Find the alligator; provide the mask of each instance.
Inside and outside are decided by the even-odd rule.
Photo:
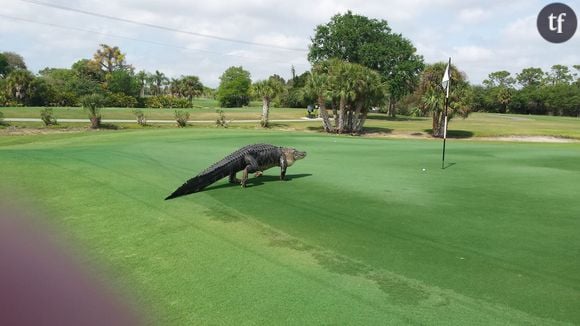
[[[256,177],[262,175],[263,171],[276,166],[281,168],[280,180],[284,180],[287,167],[293,165],[295,161],[302,159],[306,156],[306,152],[299,151],[293,148],[284,147],[280,147],[268,144],[254,144],[243,147],[220,160],[201,172],[196,176],[188,180],[171,194],[164,199],[166,200],[197,192],[225,177],[229,176],[229,183],[241,184],[242,189],[246,187],[249,173],[255,173]],[[236,175],[238,171],[243,171],[241,180],[237,179]]]

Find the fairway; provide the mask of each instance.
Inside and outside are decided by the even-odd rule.
[[[37,205],[64,234],[72,247],[86,248],[84,260],[111,272],[106,276],[131,290],[138,305],[160,324],[290,324],[301,325],[324,324],[580,324],[580,201],[577,194],[580,183],[580,144],[509,143],[450,140],[447,144],[447,169],[441,170],[441,142],[432,140],[376,139],[278,131],[188,128],[89,132],[79,133],[0,137],[0,167],[3,191],[12,194],[27,194],[25,199]],[[288,181],[278,181],[279,169],[271,169],[258,179],[251,178],[246,190],[222,180],[199,193],[168,201],[162,199],[191,177],[238,148],[251,143],[268,143],[305,150],[309,155],[287,170]]]

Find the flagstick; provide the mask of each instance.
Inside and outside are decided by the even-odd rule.
[[[448,74],[449,74],[449,78],[448,83],[446,89],[445,105],[444,112],[444,129],[443,140],[442,161],[442,169],[446,168],[445,167],[445,151],[446,143],[447,127],[448,119],[447,115],[449,100],[449,92],[451,80],[451,67],[450,62],[451,64],[451,58],[449,58],[447,69],[449,69]]]
[[[445,100],[444,123],[444,127],[443,142],[442,161],[442,169],[444,169],[445,163],[445,153],[446,143],[447,125],[448,119],[447,115],[448,99],[447,97]]]

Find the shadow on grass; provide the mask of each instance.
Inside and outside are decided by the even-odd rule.
[[[393,132],[393,129],[389,128],[381,127],[363,127],[363,131],[362,134],[369,133],[383,133],[387,134]],[[324,131],[323,127],[314,127],[310,126],[305,129],[309,131],[314,131],[322,133],[324,133]],[[355,136],[360,136],[360,134],[349,134]],[[350,135],[347,133],[343,134],[346,135]]]
[[[426,120],[426,118],[422,117],[401,116],[391,117],[385,114],[386,115],[378,114],[372,114],[368,115],[367,119],[372,120],[393,121],[419,121]]]
[[[116,130],[120,129],[120,127],[116,125],[109,123],[101,123],[99,127],[99,129]]]
[[[249,178],[245,187],[249,188],[262,185],[267,182],[281,182],[279,176],[267,175],[263,175],[259,177],[249,177]],[[240,184],[225,183],[220,185],[214,186],[210,186],[204,189],[203,191],[213,190],[216,189],[236,187],[240,187]],[[286,175],[284,182],[289,182],[293,180],[312,176],[312,174],[294,174],[292,175]]]
[[[470,131],[462,130],[448,130],[447,133],[447,138],[461,139],[470,138],[474,136],[474,133]],[[432,135],[432,129],[425,129],[424,131],[430,135]]]
[[[457,164],[458,163],[451,162],[453,163],[448,163],[444,165],[442,169],[447,169]]]

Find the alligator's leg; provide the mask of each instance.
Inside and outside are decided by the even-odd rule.
[[[241,184],[241,185],[245,189],[248,178],[248,173],[260,172],[258,163],[255,158],[250,155],[246,155],[244,158],[246,164],[247,164],[245,168],[243,170]]]
[[[234,172],[230,174],[229,179],[229,183],[238,184],[242,183],[241,182],[241,180],[236,178],[236,173]]]
[[[282,155],[280,159],[280,165],[281,169],[280,180],[285,180],[286,171],[287,167],[287,163],[286,159],[284,155]]]

